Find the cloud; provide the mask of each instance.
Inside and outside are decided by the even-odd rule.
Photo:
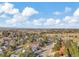
[[[14,24],[18,21],[16,19],[12,19],[10,20],[6,20],[6,23],[9,24]]]
[[[72,14],[75,16],[79,16],[79,8],[77,8],[77,10]]]
[[[45,25],[50,25],[48,26],[53,25],[58,25],[60,23],[60,19],[58,19],[48,18],[44,24]]]
[[[37,12],[34,8],[30,7],[26,7],[23,11],[22,13],[15,14],[12,19],[7,20],[6,22],[11,24],[15,24],[15,23],[27,21],[27,19],[31,16],[35,14],[38,14],[38,10]],[[34,22],[35,22],[35,21],[34,20]]]
[[[65,7],[65,12],[64,10],[65,13],[70,12],[71,12],[71,8],[69,7]]]
[[[57,19],[55,24],[60,24],[61,23],[60,19]]]
[[[13,24],[15,24],[21,22],[21,23],[28,20],[26,19],[29,17],[25,17],[20,14],[17,14],[13,16],[14,17],[8,20],[6,20],[6,23]]]
[[[9,3],[3,3],[5,4],[0,4],[0,14],[3,13],[1,14],[6,13],[11,14],[15,14],[19,13],[19,9],[15,8],[14,9],[14,5]]]
[[[64,19],[65,23],[71,24],[75,24],[79,23],[79,19],[78,21],[79,17],[71,16],[66,16]]]
[[[59,19],[47,18],[49,19],[41,18],[39,19],[35,19],[32,21],[31,22],[33,25],[38,26],[48,26],[57,25],[61,22],[60,21]]]
[[[69,7],[65,7],[64,11],[63,12],[57,11],[53,12],[54,15],[61,15],[66,13],[71,12],[71,8]]]
[[[54,18],[50,18],[46,20],[45,25],[51,25],[55,24],[56,20],[52,19]]]
[[[36,25],[41,26],[49,27],[53,28],[51,27],[56,28],[56,27],[59,28],[77,28],[79,25],[79,17],[75,16],[71,15],[73,16],[65,16],[65,17],[61,19],[57,18],[59,19],[49,18],[44,19],[46,18],[41,19],[37,19],[32,22],[33,23]]]
[[[77,17],[78,15],[79,9],[77,9],[73,14],[72,16],[65,16],[64,21],[67,23],[71,24],[75,24],[79,23],[79,17]]]
[[[44,25],[42,24],[46,21],[45,20],[44,18],[40,18],[38,19],[34,19],[32,22],[33,25],[38,25],[39,26]]]
[[[12,19],[6,20],[7,25],[9,22],[9,24],[13,24],[25,22],[28,23],[30,21],[26,20],[31,16],[35,14],[36,14],[40,13],[33,8],[31,7],[25,7],[25,9],[21,12],[18,13],[12,16],[14,17],[10,18]],[[15,9],[14,7],[13,9]],[[34,20],[34,22],[35,22],[35,21]]]
[[[15,8],[13,4],[9,3],[3,3],[1,4],[0,5],[0,19],[4,19],[5,23],[11,25],[18,23],[26,22],[29,17],[35,14],[38,14],[39,12],[33,8],[31,7],[25,7],[22,11],[21,13],[18,8]]]
[[[27,7],[27,5],[22,11],[21,13],[19,10],[20,9],[15,8],[13,4],[9,3],[3,3],[5,4],[0,4],[0,20],[2,18],[6,19],[4,20],[6,25],[9,26],[17,26],[17,28],[19,24],[19,28],[22,24],[22,26],[27,27],[31,26],[32,28],[37,26],[39,28],[40,27],[44,28],[43,27],[47,28],[46,27],[50,28],[48,27],[53,28],[51,27],[56,28],[63,28],[61,27],[65,28],[70,27],[75,27],[73,28],[78,27],[79,27],[79,16],[78,18],[79,14],[79,8],[74,12],[72,16],[65,16],[63,19],[63,16],[60,20],[60,18],[55,19],[57,18],[48,17],[50,18],[43,18],[45,17],[41,18],[40,17],[36,19],[30,19],[30,16],[32,16],[36,14],[40,14],[38,13],[40,12],[35,9],[31,7]],[[57,11],[52,14],[56,15],[63,15],[63,14],[71,12],[71,8],[67,7],[64,8],[66,9],[62,12]],[[11,14],[12,16],[9,15],[9,16],[6,14]]]
[[[71,19],[71,17],[69,16],[65,16],[63,20],[65,24],[66,23],[70,23],[69,22]]]
[[[62,13],[57,11],[52,13],[55,15],[61,15]]]
[[[23,10],[22,15],[25,16],[31,16],[35,14],[38,14],[39,12],[33,8],[31,7],[27,7]]]

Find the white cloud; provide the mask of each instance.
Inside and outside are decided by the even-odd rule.
[[[46,18],[42,18],[38,19],[34,19],[33,21],[30,22],[34,25],[39,26],[49,26],[61,24],[59,23],[61,22],[60,19],[55,19],[51,18],[45,19]]]
[[[56,19],[50,18],[48,19],[47,19],[44,25],[57,25],[61,22],[60,19]]]
[[[24,12],[16,14],[13,16],[14,17],[6,21],[6,23],[15,24],[15,23],[27,21],[28,18],[33,15],[38,13],[39,12],[35,10],[35,9],[31,7],[27,7],[22,11]],[[12,10],[15,11],[15,10],[16,9]],[[18,11],[18,10],[17,9],[17,11]],[[35,21],[34,20],[34,22],[35,22]]]
[[[79,16],[79,7],[73,14],[72,16],[65,16],[64,21],[63,19],[64,23],[69,24],[78,24],[79,22],[79,17],[76,16]]]
[[[12,19],[10,20],[6,20],[7,24],[16,24],[17,20],[16,19]]]
[[[25,7],[25,8],[22,13],[20,12],[18,13],[13,15],[13,17],[11,19],[7,20],[6,21],[7,25],[9,23],[10,24],[14,24],[18,23],[27,22],[28,21],[29,22],[27,19],[31,16],[35,14],[38,14],[38,10],[37,12],[34,8],[30,7]],[[11,9],[13,8],[13,9],[11,12],[12,13],[12,11],[15,11],[13,13],[15,13],[17,11],[18,12],[18,9],[14,9],[16,8],[11,7],[8,9],[12,8]],[[8,12],[9,14],[10,11]],[[35,20],[34,22],[36,22]]]
[[[15,14],[19,13],[19,9],[14,8],[14,5],[9,3],[3,3],[5,4],[0,4],[0,13],[6,13],[11,14]]]
[[[14,24],[18,23],[27,22],[28,24],[27,20],[29,17],[35,14],[38,14],[39,12],[33,8],[31,7],[25,7],[22,12],[19,12],[19,9],[15,8],[13,4],[9,3],[4,3],[0,4],[0,18],[6,19],[3,21],[7,23],[5,24]],[[10,16],[6,14],[8,14],[12,15]]]
[[[4,11],[7,13],[11,14],[15,14],[19,13],[19,10],[15,8],[10,10]]]
[[[1,9],[0,10],[4,11],[7,10],[12,9],[14,5],[9,3],[3,3],[5,4],[0,4]]]
[[[23,10],[22,15],[25,16],[31,16],[35,14],[38,14],[39,12],[33,8],[31,7],[27,7]]]
[[[69,23],[71,24],[75,23],[75,24],[79,22],[77,19],[74,18],[70,20]]]
[[[64,10],[65,13],[70,12],[71,12],[71,8],[69,7],[65,7],[65,12]]]
[[[78,21],[79,17],[71,16],[67,16],[64,18],[64,22],[68,24],[75,24],[79,23],[79,19]]]
[[[8,18],[8,16],[4,14],[3,13],[0,17],[1,18]]]
[[[56,22],[56,24],[60,24],[61,23],[60,19],[57,19]]]
[[[25,26],[25,24],[28,28],[29,26],[26,25],[35,26],[39,27],[37,28],[45,26],[46,27],[71,27],[72,25],[72,27],[76,26],[74,27],[79,26],[75,24],[79,24],[79,16],[78,18],[79,14],[79,8],[74,12],[72,16],[66,16],[62,19],[58,18],[59,19],[49,18],[41,18],[29,20],[29,17],[35,14],[38,14],[40,12],[31,7],[25,7],[22,12],[19,12],[19,9],[15,8],[14,9],[14,5],[9,3],[3,3],[5,4],[0,4],[0,18],[3,17],[1,18],[6,18],[5,22],[7,22],[5,23],[11,26],[16,26],[21,25]],[[64,14],[71,11],[71,8],[67,7],[66,6],[64,12],[59,12],[57,11],[52,14],[56,15],[59,15]],[[6,13],[11,14],[12,14],[12,17],[11,17],[7,15],[6,14]]]
[[[79,8],[72,14],[75,16],[79,16]]]
[[[26,20],[28,19],[23,16],[19,14],[17,14],[13,16],[14,17],[8,20],[6,20],[6,23],[13,24],[17,24],[15,23],[21,22],[21,23],[25,21],[28,21]]]
[[[71,12],[71,8],[69,7],[65,7],[64,11],[63,12],[57,11],[53,12],[54,15],[61,15],[66,13]]]
[[[71,17],[69,16],[65,16],[63,20],[65,22],[67,22],[71,20]]]
[[[62,13],[63,12],[59,12],[57,11],[52,13],[55,15],[61,15]]]
[[[33,23],[33,25],[42,25],[41,22],[37,21],[39,20],[34,20]]]
[[[48,21],[45,22],[45,25],[51,25],[55,24],[56,20],[52,19],[54,18],[50,18],[46,20]]]
[[[45,21],[45,19],[41,18],[39,19],[35,19],[32,21],[33,25],[43,25],[43,24]]]

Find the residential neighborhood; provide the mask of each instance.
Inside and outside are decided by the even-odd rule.
[[[78,57],[79,55],[79,29],[12,29],[14,30],[10,29],[8,30],[0,30],[0,57]]]

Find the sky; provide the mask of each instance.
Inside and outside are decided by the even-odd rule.
[[[0,2],[0,27],[5,27],[20,28],[79,28],[79,2]]]

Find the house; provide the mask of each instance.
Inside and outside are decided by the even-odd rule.
[[[3,54],[3,51],[0,47],[0,54]]]
[[[31,45],[32,50],[33,52],[37,50],[38,50],[39,44],[38,42],[33,42]]]
[[[17,55],[13,54],[9,57],[20,57]]]

